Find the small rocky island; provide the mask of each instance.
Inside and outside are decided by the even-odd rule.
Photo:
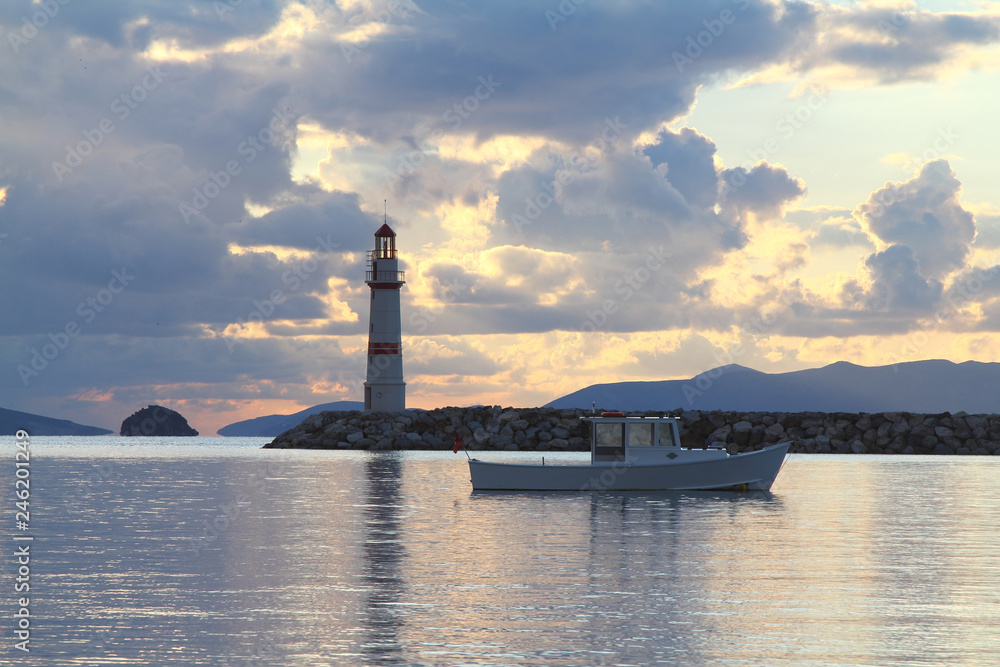
[[[791,453],[882,454],[1000,455],[1000,414],[976,415],[957,413],[922,414],[903,412],[863,413],[696,411],[672,410],[679,418],[682,444],[688,448],[722,444],[731,453],[755,450],[773,443],[792,440]],[[277,437],[264,448],[356,449],[375,450],[450,450],[457,433],[468,450],[548,451],[589,451],[589,424],[579,418],[592,412],[576,409],[535,408],[521,409],[487,406],[462,408],[453,407],[430,410],[411,410],[401,414],[370,412],[323,412],[307,417],[301,424]],[[663,412],[631,412],[630,416],[659,415]]]
[[[120,436],[199,436],[198,431],[190,427],[186,419],[177,412],[158,405],[151,405],[134,413],[122,422]]]

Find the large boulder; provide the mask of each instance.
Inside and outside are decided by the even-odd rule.
[[[121,423],[120,436],[197,436],[199,432],[190,427],[186,419],[177,412],[158,405],[151,405],[134,413]]]

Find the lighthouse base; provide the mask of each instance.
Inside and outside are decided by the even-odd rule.
[[[405,412],[405,383],[383,384],[364,382],[364,411],[369,412]]]

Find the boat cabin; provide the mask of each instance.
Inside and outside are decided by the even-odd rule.
[[[592,423],[591,440],[592,464],[620,462],[641,463],[676,459],[681,449],[679,427],[679,418],[667,416],[651,417],[629,416],[616,412],[606,412],[598,416],[581,418]],[[709,450],[698,450],[706,452],[704,458],[713,458],[726,455],[725,449],[713,448]]]

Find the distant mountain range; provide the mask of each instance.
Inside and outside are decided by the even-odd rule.
[[[958,364],[943,360],[927,360],[875,367],[864,367],[845,362],[838,362],[821,368],[774,374],[769,374],[736,365],[723,366],[686,380],[614,383],[593,385],[550,402],[546,407],[569,408],[591,408],[592,404],[604,409],[635,410],[725,410],[803,412],[867,412],[904,411],[920,413],[956,412],[1000,414],[1000,363],[963,362]]]
[[[18,429],[23,429],[31,435],[104,435],[113,433],[111,430],[79,424],[71,421],[58,419],[0,408],[0,435],[14,435]]]
[[[364,406],[363,402],[339,401],[315,406],[291,415],[271,415],[238,422],[226,426],[216,431],[220,435],[225,436],[248,437],[274,437],[298,425],[308,416],[325,411],[343,411],[362,410]]]
[[[1000,363],[964,362],[958,364],[943,360],[925,360],[875,367],[864,367],[845,362],[838,362],[821,368],[783,373],[769,374],[736,365],[723,366],[686,380],[611,383],[593,385],[552,401],[544,407],[588,409],[594,404],[599,408],[631,411],[676,409],[805,412],[867,412],[904,411],[920,413],[955,412],[1000,414]],[[320,412],[362,410],[363,402],[340,401],[318,405],[290,415],[270,415],[234,423],[219,429],[218,434],[225,436],[274,437],[302,422],[306,417]],[[13,435],[17,429],[24,429],[32,435],[107,435],[110,430],[42,416],[0,408],[0,435]]]

